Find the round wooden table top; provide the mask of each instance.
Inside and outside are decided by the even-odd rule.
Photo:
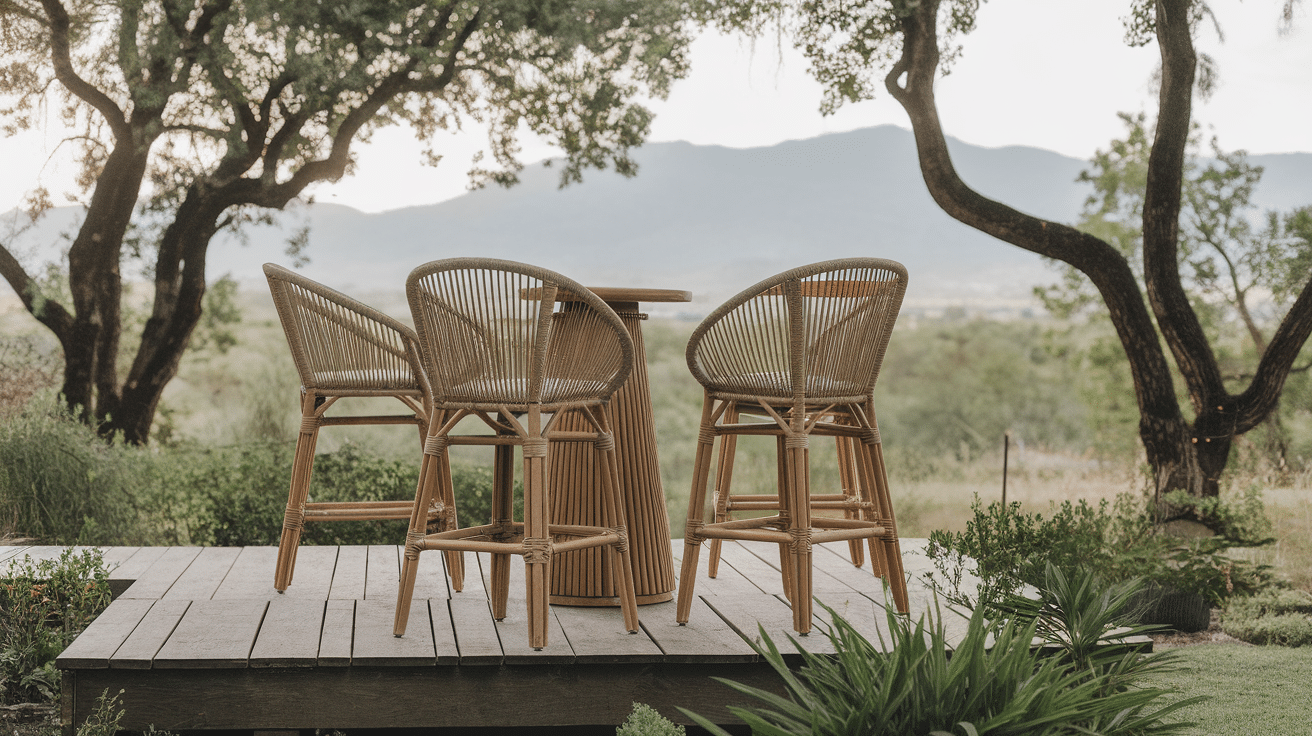
[[[635,302],[652,302],[669,303],[690,302],[692,294],[688,291],[663,289],[619,287],[587,287],[604,301],[608,303]],[[574,301],[573,295],[563,293],[558,296],[560,301]]]

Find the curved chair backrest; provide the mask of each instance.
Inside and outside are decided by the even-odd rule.
[[[724,398],[756,399],[858,401],[872,391],[905,292],[908,274],[901,264],[887,259],[855,258],[829,261],[804,266],[773,276],[739,293],[707,317],[692,334],[687,351],[688,365],[694,377],[709,391]]]
[[[392,318],[344,294],[275,264],[266,263],[263,267],[303,387],[329,393],[361,395],[393,395],[397,393],[423,393],[423,378],[415,332]]]
[[[414,269],[407,280],[407,293],[419,339],[420,351],[437,401],[444,405],[488,409],[536,404],[551,408],[604,401],[624,383],[632,368],[634,344],[614,311],[589,290],[570,279],[546,269],[510,261],[481,258],[456,258],[430,262]]]

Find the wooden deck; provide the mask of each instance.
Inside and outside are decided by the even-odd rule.
[[[103,691],[123,691],[124,728],[273,730],[321,728],[571,726],[621,723],[636,701],[650,704],[672,720],[685,721],[676,707],[686,707],[725,723],[735,722],[724,705],[751,702],[707,678],[716,675],[776,690],[778,681],[747,643],[761,627],[786,648],[792,615],[782,596],[775,546],[727,543],[718,579],[700,578],[690,624],[676,625],[673,601],[641,607],[642,632],[626,634],[618,609],[554,607],[550,645],[538,653],[527,647],[522,578],[512,579],[509,615],[502,623],[491,619],[485,588],[487,557],[468,554],[465,591],[450,591],[439,554],[424,555],[407,637],[396,639],[391,632],[401,549],[395,546],[302,547],[293,584],[283,596],[272,589],[276,548],[107,548],[114,584],[123,593],[57,660],[65,675],[64,723],[82,723]],[[868,568],[853,568],[844,547],[816,547],[814,593],[873,639],[884,625],[882,586]],[[919,576],[926,567],[922,540],[902,540],[914,617],[933,603]],[[58,555],[59,547],[10,548],[0,550],[0,558]],[[801,640],[808,649],[828,652],[830,643],[819,631]],[[674,541],[675,559],[683,552],[681,540]]]

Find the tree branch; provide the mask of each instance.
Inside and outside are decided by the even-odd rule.
[[[118,140],[125,142],[131,140],[131,130],[123,111],[110,97],[77,74],[72,65],[70,41],[70,20],[67,11],[59,0],[41,0],[50,22],[52,62],[58,80],[69,92],[90,105],[100,113],[110,126]]]
[[[14,290],[29,313],[54,333],[56,337],[62,344],[69,340],[73,317],[63,305],[46,297],[42,291],[38,282],[32,278],[4,245],[0,244],[0,273]]]
[[[1200,411],[1225,404],[1229,398],[1215,356],[1184,288],[1180,274],[1179,249],[1179,214],[1181,209],[1183,176],[1190,130],[1192,97],[1196,64],[1189,17],[1192,0],[1159,0],[1156,4],[1156,30],[1162,63],[1158,119],[1148,165],[1143,214],[1143,244],[1145,290],[1163,336],[1179,367],[1195,409]]]

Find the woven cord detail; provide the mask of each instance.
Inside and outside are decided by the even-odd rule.
[[[548,441],[544,438],[539,437],[525,439],[523,443],[523,458],[543,458],[548,456]]]
[[[873,427],[870,427],[863,430],[861,439],[864,444],[871,445],[881,444],[881,439],[877,428]]]
[[[312,435],[317,432],[321,424],[321,417],[317,416],[303,416],[301,421],[300,432],[302,434]]]
[[[405,550],[405,557],[409,560],[417,560],[420,552],[420,547],[425,537],[424,533],[411,530],[407,532]]]
[[[784,441],[784,445],[786,449],[809,449],[809,435],[805,434],[787,436]]]
[[[794,553],[805,553],[810,552],[812,545],[812,529],[802,528],[804,529],[791,529],[787,531],[790,537],[789,546]]]
[[[700,444],[713,445],[715,440],[716,434],[713,428],[708,426],[703,426],[699,428],[698,441]]]
[[[610,433],[599,433],[595,442],[595,447],[597,451],[605,452],[615,450],[615,445],[614,435]]]
[[[291,530],[300,531],[304,529],[305,514],[303,508],[288,506],[285,511],[284,522],[284,529]]]
[[[525,562],[531,564],[544,564],[550,562],[553,552],[553,540],[549,538],[525,538],[523,542]]]
[[[701,534],[701,530],[705,522],[698,520],[691,520],[686,522],[684,540],[696,544],[700,544],[705,539]]]
[[[629,551],[628,540],[628,534],[626,525],[618,525],[609,528],[609,531],[619,536],[616,546],[617,551],[622,553]]]
[[[431,456],[437,456],[444,453],[449,443],[449,438],[445,435],[431,435],[426,438],[424,446],[424,453]]]

